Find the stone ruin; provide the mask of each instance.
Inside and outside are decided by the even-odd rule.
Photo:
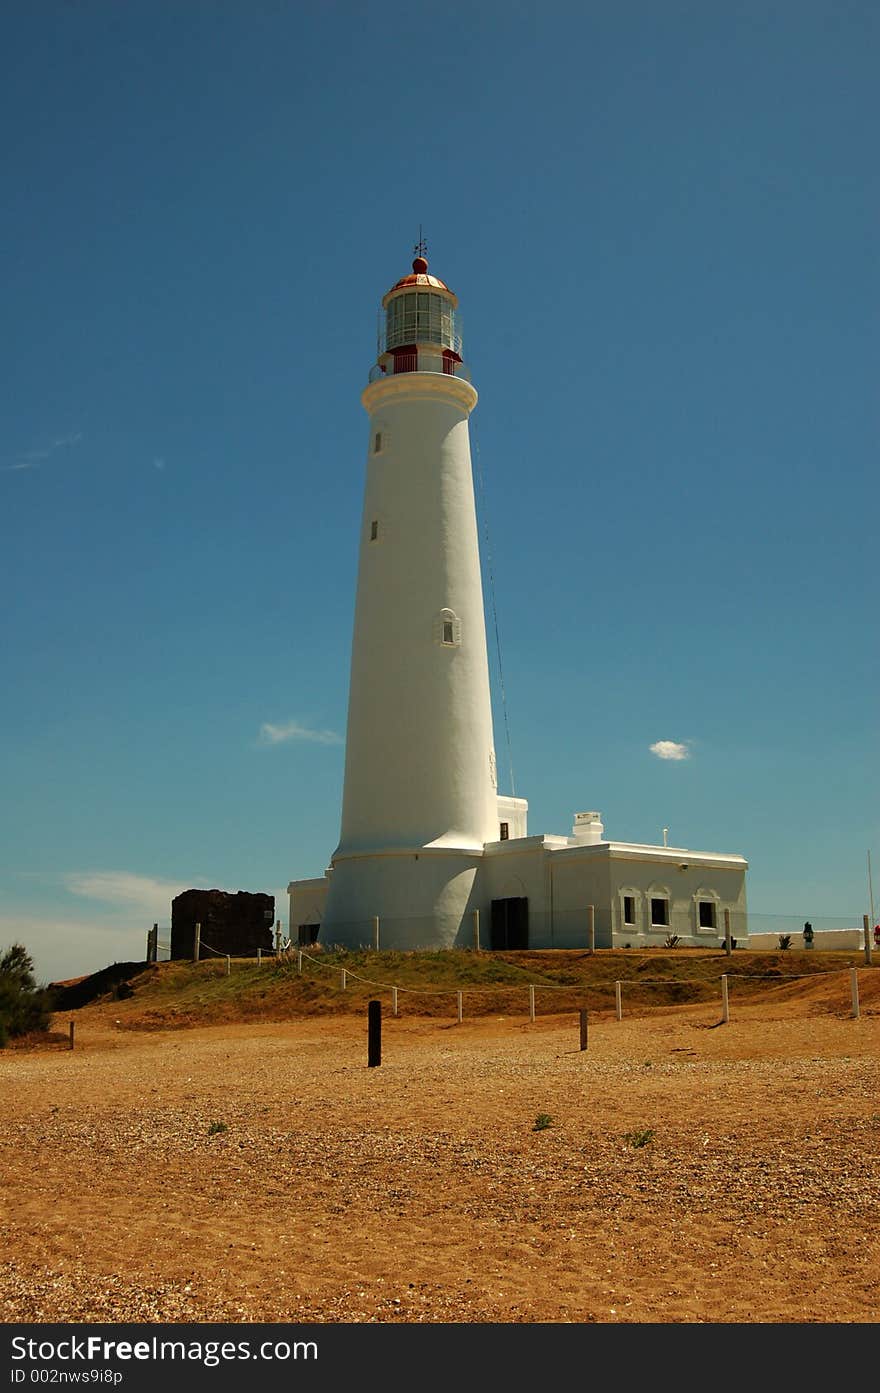
[[[273,894],[190,889],[173,898],[171,908],[171,942],[170,955],[172,959],[192,959],[195,924],[200,923],[201,958],[206,960],[218,954],[236,956],[257,956],[257,949],[270,953],[274,948],[275,901]]]

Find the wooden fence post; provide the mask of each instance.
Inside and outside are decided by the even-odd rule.
[[[872,957],[871,936],[869,918],[866,913],[863,918],[864,952],[865,964],[869,966],[872,964]]]
[[[393,986],[391,990],[392,992],[392,1011],[395,1018],[398,1014],[398,990],[396,986]]]
[[[201,926],[198,921],[195,925],[194,933],[193,954],[193,962],[199,963],[200,958],[200,938]]]
[[[725,952],[729,957],[732,952],[730,909],[725,907],[724,912],[725,938]]]
[[[381,1065],[381,1002],[377,1000],[370,1000],[368,1004],[368,1067],[375,1067]]]
[[[722,1005],[722,1023],[729,1023],[729,1010],[728,981],[727,974],[721,974]]]
[[[580,1043],[580,1050],[584,1051],[588,1049],[588,1009],[581,1009],[579,1013]]]
[[[854,1020],[860,1018],[860,1010],[858,980],[858,975],[857,970],[854,966],[850,971],[852,1004],[851,1015]]]
[[[480,947],[480,911],[477,909],[472,912],[473,930],[473,944],[474,950],[479,951]]]
[[[347,985],[347,974],[346,969],[342,968],[341,971],[341,980],[340,984],[342,989],[346,989]]]
[[[591,954],[595,951],[595,906],[591,904],[587,908],[588,947]]]
[[[615,984],[616,1008],[616,1017],[619,1022],[622,1018],[622,989],[620,981],[616,981]]]
[[[380,951],[380,920],[379,916],[373,916],[373,937],[374,941],[373,945],[376,952]]]
[[[226,956],[226,976],[229,976],[231,973],[231,957],[228,953]]]
[[[74,1050],[75,1024],[74,1020],[70,1020],[69,1025],[69,1046],[70,1050]]]
[[[529,986],[529,1011],[530,1019],[533,1023],[535,1018],[535,987],[532,985]]]
[[[460,991],[457,992],[457,1018],[459,1023],[461,1023],[463,1019],[463,993]]]
[[[301,974],[302,972],[302,964],[303,954],[301,950],[297,950],[297,972]]]
[[[257,962],[258,968],[261,964],[261,957],[262,951],[260,945],[257,948]]]

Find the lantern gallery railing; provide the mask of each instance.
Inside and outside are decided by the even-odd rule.
[[[420,349],[411,353],[398,353],[386,365],[376,364],[370,369],[369,382],[373,383],[385,377],[402,373],[423,372],[450,375],[470,381],[471,373],[463,363],[435,351]]]

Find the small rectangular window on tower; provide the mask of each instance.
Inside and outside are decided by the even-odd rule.
[[[374,453],[380,452],[382,448],[382,431],[376,431],[374,438]]]
[[[509,822],[500,822],[500,840],[509,840]]]
[[[370,536],[370,540],[373,541],[377,540],[378,536],[379,525],[378,520],[373,519],[371,523]]]
[[[454,634],[454,626],[453,621],[443,621],[443,643],[451,645],[455,643]]]

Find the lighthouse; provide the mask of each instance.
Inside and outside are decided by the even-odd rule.
[[[332,857],[322,938],[352,946],[371,941],[372,920],[380,918],[383,945],[450,947],[468,933],[479,893],[476,882],[484,845],[498,836],[497,790],[486,638],[468,422],[478,397],[463,359],[457,295],[442,281],[430,274],[421,243],[409,274],[396,282],[383,298],[377,358],[361,397],[368,418],[365,484],[351,662],[341,835]]]
[[[361,397],[368,419],[365,479],[351,663],[340,838],[323,877],[290,880],[290,935],[301,946],[395,949],[497,949],[659,946],[669,939],[696,947],[747,935],[744,858],[738,854],[697,851],[681,846],[659,845],[607,840],[599,811],[575,812],[570,834],[527,834],[527,800],[497,790],[484,611],[468,424],[478,397],[463,357],[458,298],[444,282],[431,274],[421,241],[411,268],[383,297],[377,355]]]

